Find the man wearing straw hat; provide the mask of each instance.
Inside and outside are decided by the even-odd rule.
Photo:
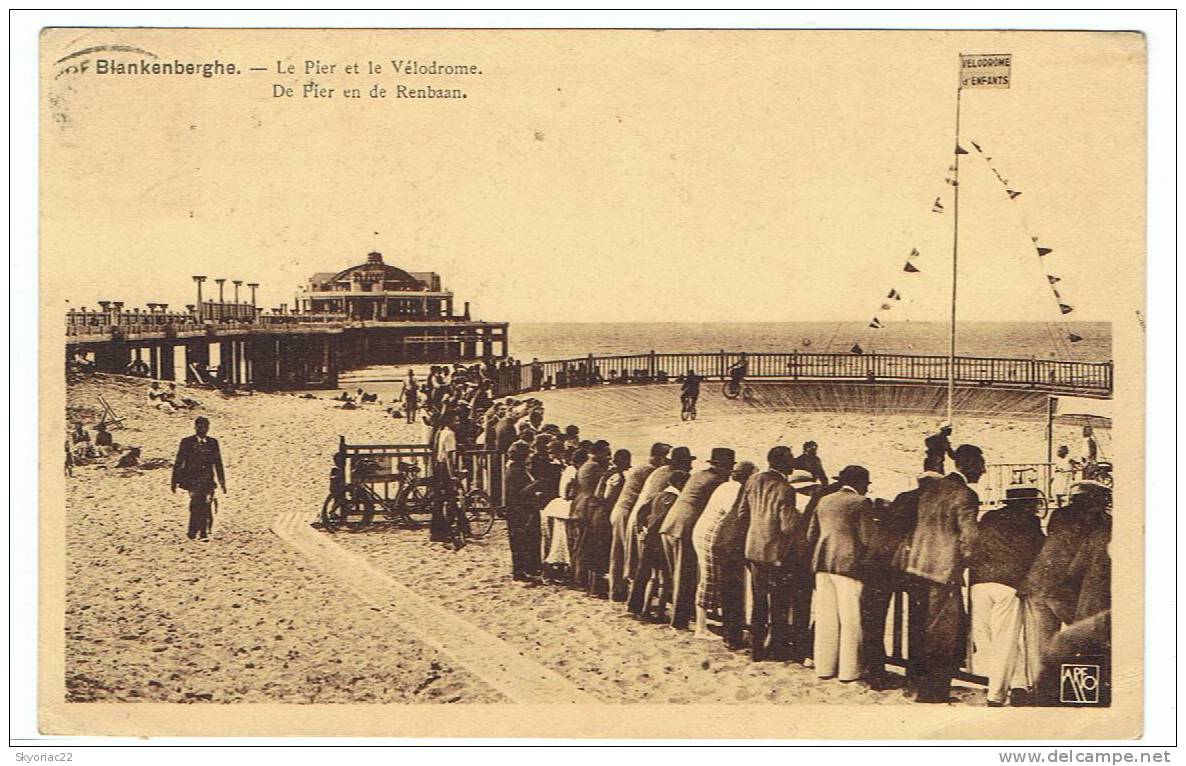
[[[987,701],[989,706],[1004,706],[1011,688],[1025,688],[1024,674],[1019,674],[1019,683],[1013,683],[1018,664],[1021,629],[1021,612],[1017,589],[1046,541],[1036,514],[1043,496],[1036,487],[1007,488],[1004,507],[989,511],[979,522],[977,536],[972,548],[969,577],[972,608],[973,671],[988,677]]]

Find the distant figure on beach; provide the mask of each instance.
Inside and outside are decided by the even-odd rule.
[[[216,484],[226,493],[226,480],[218,441],[208,435],[210,423],[207,418],[200,416],[194,420],[195,434],[181,440],[174,463],[171,481],[171,491],[175,492],[178,487],[187,490],[190,496],[187,536],[191,539],[199,538],[206,542],[211,524],[211,505]]]
[[[793,459],[793,469],[807,471],[817,483],[825,486],[828,482],[828,478],[817,452],[819,447],[815,441],[806,441],[802,447],[802,453]]]
[[[1084,425],[1082,431],[1082,450],[1081,463],[1082,477],[1089,480],[1097,478],[1098,464],[1103,458],[1098,441],[1091,425]]]
[[[954,455],[949,438],[953,430],[951,423],[945,421],[940,424],[938,433],[927,436],[924,443],[926,451],[923,471],[944,476],[945,464],[945,459],[949,457],[954,459]]]
[[[419,405],[419,392],[413,372],[409,370],[408,381],[404,388],[403,397],[403,401],[406,418],[406,422],[410,424],[414,423]]]

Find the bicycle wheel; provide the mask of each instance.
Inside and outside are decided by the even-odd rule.
[[[688,410],[688,420],[695,420],[697,417],[697,409],[695,405],[692,405]]]
[[[691,410],[686,407],[681,409],[680,417],[682,421],[686,421],[692,418]]]
[[[490,499],[486,492],[479,490],[472,490],[464,496],[464,504],[463,509],[469,524],[471,536],[477,538],[483,537],[490,532],[494,523],[494,513]]]
[[[742,397],[745,401],[752,401],[754,394],[752,387],[747,385],[743,388],[741,393]]]
[[[722,392],[725,398],[730,399],[736,399],[740,393],[740,385],[732,380],[724,382],[722,389]]]
[[[344,510],[341,503],[340,498],[331,493],[325,498],[321,512],[321,520],[324,527],[331,532],[335,531],[344,522]]]
[[[409,528],[418,528],[429,522],[432,512],[432,501],[430,489],[427,485],[419,481],[414,481],[401,490],[396,500],[396,506],[399,517]]]

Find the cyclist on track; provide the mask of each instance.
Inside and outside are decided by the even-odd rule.
[[[731,364],[728,369],[730,379],[734,385],[739,386],[748,374],[748,362],[746,353],[742,353],[737,361]]]
[[[693,369],[689,369],[683,379],[680,393],[681,411],[686,412],[692,410],[695,406],[700,393],[700,384],[703,378],[695,373]]]

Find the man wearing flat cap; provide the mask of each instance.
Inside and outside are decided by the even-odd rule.
[[[684,631],[695,614],[695,596],[698,573],[697,559],[692,543],[692,532],[714,491],[727,480],[736,463],[734,450],[717,446],[712,449],[708,467],[692,474],[665,519],[660,531],[664,550],[673,579],[673,598],[671,626]]]
[[[791,594],[788,572],[788,555],[798,520],[794,489],[789,486],[788,477],[792,469],[793,456],[789,446],[775,446],[767,455],[768,469],[752,477],[742,492],[739,504],[739,516],[749,519],[745,547],[745,553],[751,576],[752,613],[751,618],[751,656],[753,661],[762,661],[769,658],[784,660],[790,655],[788,624]]]
[[[647,479],[659,467],[666,464],[671,446],[657,441],[650,448],[649,461],[629,469],[625,474],[621,490],[611,512],[610,521],[612,532],[609,569],[610,596],[612,601],[625,602],[628,591],[628,581],[627,554],[633,535],[630,531],[630,516]]]

